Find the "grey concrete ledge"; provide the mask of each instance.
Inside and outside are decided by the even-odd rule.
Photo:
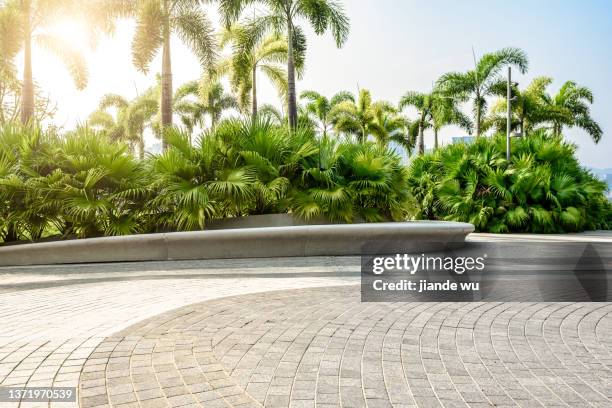
[[[311,256],[341,256],[362,254],[362,246],[372,243],[394,243],[400,248],[405,244],[416,244],[452,242],[463,242],[468,234],[474,231],[474,226],[465,223],[432,221],[416,221],[414,222],[358,224],[318,225],[253,228],[150,234],[117,237],[110,237],[28,244],[0,247],[0,266],[8,266],[143,261],[280,257]]]

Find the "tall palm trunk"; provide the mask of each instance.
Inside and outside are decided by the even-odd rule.
[[[287,39],[288,37],[288,110],[289,124],[291,129],[295,129],[297,126],[297,107],[296,94],[295,71],[295,67],[293,47],[293,28],[290,16],[288,14],[287,18],[288,34]]]
[[[31,38],[30,15],[29,4],[26,4],[24,12],[24,29],[25,33],[24,46],[24,66],[21,101],[21,122],[25,124],[29,123],[32,119],[34,115],[34,89],[32,71]]]
[[[439,145],[438,140],[438,129],[436,128],[434,128],[434,150],[437,150]]]
[[[419,123],[418,134],[418,140],[417,140],[419,155],[423,155],[425,151],[424,138],[424,128],[423,119],[421,119]]]
[[[477,98],[476,107],[475,136],[480,138],[481,128],[481,107],[480,102]]]
[[[253,67],[252,72],[252,117],[253,121],[257,116],[258,112],[257,89],[257,80],[256,76],[257,72],[257,67],[256,63]]]
[[[144,137],[143,133],[140,133],[138,141],[138,149],[139,159],[142,160],[144,159],[145,149]]]
[[[170,32],[169,21],[166,20],[164,30],[162,66],[161,91],[161,114],[162,136],[162,146],[165,151],[167,147],[167,142],[165,134],[165,128],[172,126],[172,71],[171,62],[170,39]]]

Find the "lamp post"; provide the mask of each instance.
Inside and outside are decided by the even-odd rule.
[[[506,157],[508,162],[510,161],[511,149],[511,141],[510,139],[511,135],[511,104],[512,100],[511,89],[512,85],[511,78],[511,67],[508,67],[507,90],[507,124],[506,147]]]

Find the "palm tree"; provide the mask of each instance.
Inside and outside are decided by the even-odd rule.
[[[417,144],[418,152],[420,155],[424,154],[425,149],[424,138],[424,132],[426,128],[430,127],[434,108],[436,104],[435,99],[440,98],[442,96],[434,92],[430,93],[423,93],[410,91],[401,98],[399,105],[399,109],[402,110],[410,105],[417,110],[418,115],[417,124]]]
[[[172,107],[173,91],[172,86],[171,47],[171,34],[175,33],[190,47],[204,67],[212,67],[216,54],[216,43],[212,26],[203,10],[199,6],[200,0],[135,0],[129,12],[136,17],[137,24],[132,46],[133,60],[136,68],[143,72],[148,72],[149,66],[160,47],[162,52],[160,111],[161,109],[161,129],[171,126],[173,111]],[[165,137],[162,136],[162,145],[166,147]],[[111,4],[120,0],[109,0]]]
[[[334,124],[335,128],[338,132],[355,135],[359,143],[364,143],[370,135],[374,135],[374,130],[377,129],[376,115],[378,110],[392,110],[391,104],[383,101],[373,102],[370,91],[364,89],[360,91],[358,100],[355,102],[355,98],[349,98],[336,104],[330,111],[329,116]]]
[[[102,97],[97,110],[91,113],[87,121],[87,125],[103,132],[106,133],[111,140],[127,140],[125,129],[123,125],[126,112],[129,105],[129,101],[120,95],[114,94],[107,94]],[[108,110],[112,108],[116,111],[115,116]]]
[[[558,112],[545,106],[545,102],[546,88],[552,83],[552,79],[547,77],[536,77],[523,91],[513,84],[512,91],[513,101],[511,107],[512,111],[511,126],[511,130],[517,131],[521,134],[526,136],[533,131],[540,125],[551,120],[552,118],[557,116]],[[492,107],[490,117],[484,121],[484,128],[494,127],[498,132],[505,131],[507,124],[507,98],[506,100],[507,85],[500,83],[497,87],[496,92],[500,97],[496,103]]]
[[[371,125],[371,133],[381,145],[388,146],[390,142],[394,142],[404,148],[410,154],[414,147],[414,140],[411,136],[410,130],[411,124],[407,117],[398,112],[394,107],[386,103],[379,103],[374,106],[374,119]]]
[[[199,89],[199,97],[204,111],[210,118],[211,126],[211,130],[215,129],[224,111],[231,109],[237,109],[239,106],[237,100],[233,95],[226,93],[222,84],[216,80],[212,82],[201,82]]]
[[[268,10],[266,15],[253,19],[252,31],[252,41],[256,42],[267,35],[271,31],[278,33],[284,33],[288,41],[287,77],[288,81],[288,110],[289,124],[292,129],[296,129],[298,122],[298,115],[296,91],[296,51],[302,52],[305,48],[305,36],[301,27],[297,25],[299,19],[307,20],[313,28],[316,34],[320,35],[330,29],[337,45],[341,47],[347,39],[349,32],[349,20],[340,4],[330,0],[220,0],[220,6],[221,12],[225,25],[229,27],[233,23],[239,19],[241,13],[246,6],[255,2],[265,5]]]
[[[191,136],[195,127],[203,125],[206,109],[199,97],[199,93],[200,85],[198,81],[194,80],[181,85],[176,91],[174,95],[173,102],[174,112],[179,115],[180,120],[189,136],[189,140],[191,145]]]
[[[19,15],[18,10],[13,4],[10,3],[0,8],[0,38],[3,38],[0,42],[0,78],[3,84],[11,82],[17,82],[17,69],[13,61],[21,49],[22,35],[22,30],[16,29],[18,24]]]
[[[34,41],[57,55],[64,63],[71,74],[78,89],[84,89],[87,83],[88,77],[86,62],[81,54],[70,44],[60,38],[47,28],[57,20],[58,16],[71,15],[77,15],[81,18],[88,18],[92,15],[87,10],[89,3],[83,3],[73,0],[12,0],[2,6],[2,38],[0,70],[11,72],[14,67],[10,62],[15,56],[17,51],[23,50],[23,75],[21,96],[20,117],[22,123],[27,123],[33,120],[35,112],[35,89],[32,72],[32,45]],[[101,28],[102,24],[98,25],[99,21],[91,20],[87,25],[93,30]]]
[[[121,141],[129,143],[133,151],[138,151],[138,156],[142,161],[145,152],[144,131],[147,126],[156,127],[156,122],[155,118],[159,112],[158,91],[158,87],[152,87],[140,96],[130,101],[119,95],[111,94],[104,95],[100,101],[99,108],[90,115],[87,124],[97,130],[104,132],[112,141]],[[112,107],[115,111],[115,115],[109,112]]]
[[[601,127],[591,118],[589,106],[593,101],[593,94],[588,88],[579,86],[573,81],[566,82],[559,91],[557,95],[552,96],[547,93],[547,89],[552,83],[552,78],[546,77],[537,77],[523,90],[513,87],[512,92],[514,100],[512,104],[512,111],[513,115],[511,128],[526,136],[541,127],[551,126],[554,135],[561,135],[564,126],[579,127],[587,131],[596,143],[600,140],[602,133]],[[501,97],[492,109],[492,115],[488,120],[490,126],[494,126],[498,129],[505,129],[506,123],[506,97]],[[505,96],[506,92],[505,86],[499,86],[497,93],[501,96]]]
[[[496,86],[502,79],[498,76],[504,67],[511,66],[518,68],[521,73],[526,73],[528,66],[528,60],[526,54],[521,50],[517,48],[505,48],[498,51],[483,55],[475,64],[475,68],[465,73],[455,72],[444,74],[438,81],[437,85],[443,91],[445,95],[465,101],[471,100],[473,105],[475,132],[476,137],[480,136],[484,117],[487,107],[487,97],[493,95]]]
[[[439,144],[438,135],[439,131],[445,126],[452,125],[458,126],[470,132],[472,131],[472,124],[470,120],[459,108],[456,99],[445,97],[441,95],[432,100],[433,103],[431,113],[431,124],[434,134],[434,150],[438,148]]]
[[[330,114],[335,107],[342,102],[348,101],[354,103],[354,97],[351,93],[344,91],[337,93],[330,99],[322,95],[315,91],[304,91],[301,95],[301,99],[304,99],[308,101],[304,108],[306,114],[310,116],[318,130],[324,138],[333,127],[332,118]]]
[[[286,101],[288,92],[287,75],[281,64],[286,63],[288,56],[288,45],[286,37],[277,33],[273,33],[259,41],[250,37],[254,32],[250,28],[252,23],[248,22],[243,25],[234,25],[224,32],[221,42],[222,46],[232,42],[232,55],[226,60],[219,64],[219,74],[229,74],[232,87],[237,94],[241,109],[245,110],[250,103],[252,115],[257,116],[258,108],[257,87],[258,83],[257,78],[258,70],[266,75],[278,91],[280,98]],[[299,56],[299,63],[296,67],[300,76],[303,68],[303,56]]]
[[[552,111],[558,113],[555,117],[551,118],[553,132],[556,136],[561,134],[564,126],[570,127],[578,127],[586,131],[597,144],[601,138],[603,133],[599,124],[593,120],[590,114],[589,104],[593,104],[593,93],[589,88],[580,86],[573,81],[566,81],[557,94],[553,96],[545,95],[544,100],[547,107]]]
[[[174,112],[178,114],[191,143],[193,131],[196,126],[204,127],[206,115],[210,118],[211,126],[211,130],[214,130],[224,111],[229,109],[238,108],[238,103],[233,95],[225,92],[222,84],[216,80],[211,80],[212,76],[206,76],[200,81],[189,81],[178,88],[174,96]]]

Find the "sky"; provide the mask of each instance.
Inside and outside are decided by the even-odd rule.
[[[603,140],[596,145],[585,132],[578,129],[566,130],[566,137],[578,146],[578,157],[585,166],[612,169],[612,16],[612,4],[604,0],[574,1],[565,0],[513,1],[473,0],[468,1],[440,0],[423,1],[403,0],[344,0],[345,9],[351,20],[351,33],[345,47],[337,49],[330,34],[318,37],[308,29],[308,47],[305,77],[297,83],[298,93],[309,88],[329,96],[341,90],[356,92],[364,88],[371,90],[373,99],[396,102],[409,90],[428,92],[439,75],[451,71],[466,71],[474,66],[472,49],[477,56],[505,47],[521,47],[529,56],[530,68],[527,74],[514,76],[521,87],[527,85],[534,77],[546,75],[555,79],[549,91],[556,92],[565,80],[572,80],[593,90],[595,99],[591,114],[604,130]],[[113,37],[102,39],[95,50],[88,50],[79,24],[63,23],[57,27],[70,42],[83,49],[89,61],[90,81],[86,90],[77,91],[60,60],[38,48],[34,50],[34,75],[36,81],[59,106],[54,122],[65,129],[74,128],[77,123],[85,121],[105,93],[117,93],[131,98],[155,83],[155,74],[161,69],[161,57],[157,56],[148,74],[139,73],[132,65],[130,46],[135,24],[130,21],[121,21]],[[175,38],[172,44],[173,69],[175,86],[200,77],[200,67],[190,51]],[[271,103],[280,106],[280,102],[271,85],[262,78],[259,91],[260,103]],[[448,127],[441,132],[441,143],[449,143],[452,137],[466,134],[460,128]],[[213,6],[207,7],[211,21],[218,27],[218,14]],[[433,134],[426,133],[426,146],[433,146]]]

